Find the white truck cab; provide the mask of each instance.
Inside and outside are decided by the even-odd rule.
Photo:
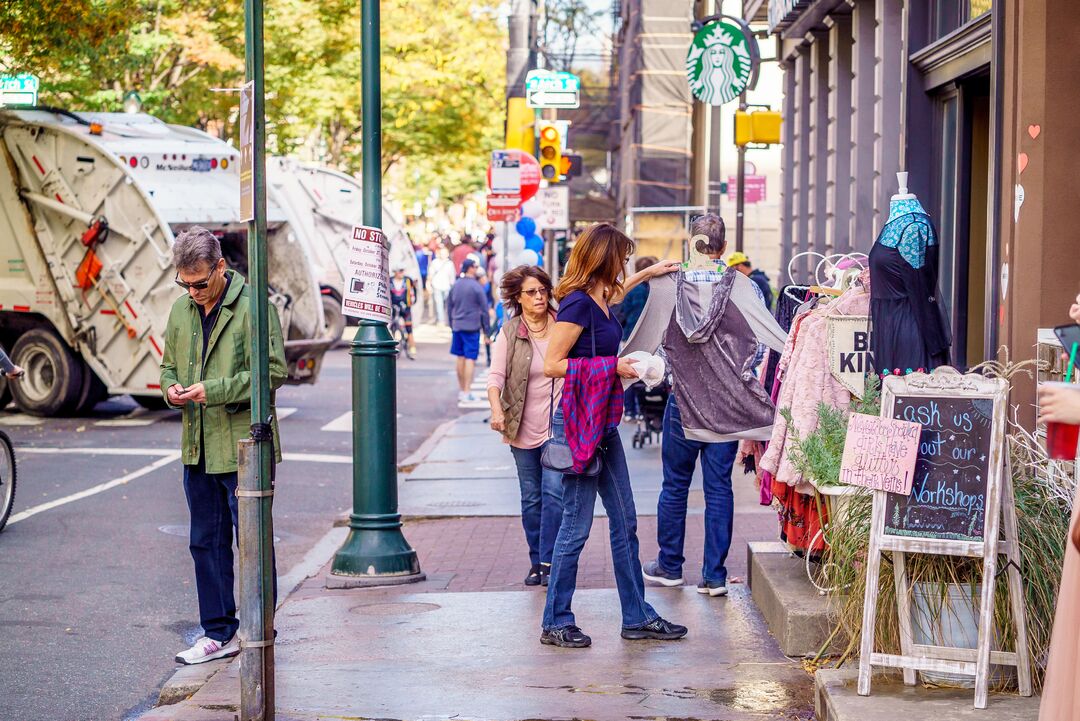
[[[161,404],[158,367],[169,308],[182,291],[175,286],[170,251],[174,233],[194,224],[206,226],[220,238],[228,265],[247,273],[247,225],[239,221],[238,151],[198,130],[168,125],[145,114],[80,113],[43,109],[0,111],[0,329],[0,340],[27,372],[25,379],[0,390],[0,402],[10,391],[21,410],[42,415],[86,411],[105,394],[127,393],[150,405]],[[267,202],[270,295],[281,316],[291,383],[314,382],[327,346],[319,287],[307,255],[279,207]]]

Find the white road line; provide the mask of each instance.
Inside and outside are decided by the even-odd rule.
[[[137,418],[124,418],[106,419],[94,422],[94,427],[139,427],[152,425],[158,421],[161,417],[152,417],[148,418],[142,417]]]
[[[8,521],[9,525],[19,522],[42,512],[101,493],[117,486],[126,484],[180,459],[180,452],[170,452],[167,456],[160,458],[152,463],[116,479],[97,485],[74,494],[32,507],[26,510],[12,515]]]
[[[44,419],[36,417],[19,414],[8,415],[0,416],[0,425],[15,426],[36,426],[44,423]]]
[[[352,411],[344,413],[340,416],[320,428],[322,431],[341,432],[352,432]]]
[[[290,594],[307,578],[316,574],[332,557],[336,551],[343,543],[350,529],[346,527],[333,527],[322,537],[288,573],[278,578],[278,608],[285,602]]]
[[[284,419],[297,412],[298,409],[294,407],[280,407],[282,408],[277,408],[276,413],[277,418],[279,421]]]
[[[144,448],[74,448],[68,447],[64,448],[52,447],[25,447],[19,446],[15,454],[37,454],[100,455],[125,456],[148,456],[163,457],[179,455],[179,451],[171,450]]]
[[[295,453],[289,453],[287,452],[282,454],[283,461],[289,461],[323,463],[346,464],[351,464],[353,459],[351,455],[333,454]]]

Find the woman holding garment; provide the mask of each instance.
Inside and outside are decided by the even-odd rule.
[[[645,601],[636,528],[636,513],[626,460],[617,426],[622,410],[622,389],[617,377],[636,378],[630,359],[617,359],[622,327],[609,306],[620,301],[626,292],[643,281],[677,270],[678,262],[660,261],[621,282],[621,276],[634,248],[633,241],[610,224],[602,223],[588,228],[577,240],[567,264],[566,272],[555,294],[561,305],[545,358],[544,371],[550,378],[565,378],[563,398],[552,422],[552,436],[571,445],[576,468],[589,470],[600,460],[597,474],[567,473],[563,475],[563,515],[554,549],[541,638],[543,644],[575,648],[590,646],[592,640],[576,626],[570,603],[575,590],[579,556],[590,533],[596,494],[600,496],[609,519],[611,552],[622,613],[622,637],[626,639],[674,640],[686,635],[687,628],[666,621]]]
[[[526,586],[546,585],[551,566],[552,551],[562,516],[562,475],[540,465],[541,453],[550,431],[551,408],[561,400],[562,381],[544,375],[544,358],[555,323],[555,313],[551,303],[553,289],[550,277],[540,267],[523,265],[509,271],[502,277],[500,295],[510,317],[496,337],[487,386],[487,393],[491,411],[491,429],[501,432],[514,458],[520,485],[522,522],[528,544],[531,566],[524,582]]]

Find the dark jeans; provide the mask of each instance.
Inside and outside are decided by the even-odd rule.
[[[637,381],[625,389],[624,394],[624,416],[636,417],[641,414],[641,399],[645,386],[643,382]]]
[[[683,555],[688,494],[697,459],[701,455],[705,508],[705,543],[702,575],[704,580],[727,584],[726,558],[731,544],[734,506],[732,487],[732,471],[738,448],[738,442],[709,443],[687,440],[683,432],[679,410],[673,392],[669,397],[664,417],[662,444],[663,483],[658,503],[657,523],[658,561],[662,570],[680,575],[685,559]]]
[[[189,547],[194,563],[201,624],[206,636],[222,643],[228,642],[235,634],[239,625],[236,615],[236,604],[234,594],[233,543],[233,530],[238,524],[238,508],[235,493],[237,486],[237,473],[211,474],[205,472],[204,462],[202,458],[196,466],[184,465],[184,487],[191,518],[190,526]],[[277,592],[276,557],[273,561],[273,593],[276,606]]]
[[[598,492],[608,515],[612,561],[622,613],[622,625],[627,628],[640,627],[656,619],[659,615],[644,599],[644,584],[639,557],[636,512],[624,450],[617,428],[608,428],[601,442],[602,471],[598,476],[563,474],[563,515],[554,550],[548,590],[542,624],[544,629],[553,629],[575,624],[575,618],[571,610],[572,597],[575,591],[579,557],[591,530],[596,496]],[[564,438],[561,409],[554,416],[553,433],[556,438]]]
[[[540,462],[542,447],[524,449],[510,446],[516,464],[520,487],[522,523],[528,545],[531,564],[535,566],[540,563],[550,564],[553,550],[562,515],[562,477],[559,473],[543,468]]]

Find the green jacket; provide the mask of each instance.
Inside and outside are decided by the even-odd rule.
[[[251,346],[250,291],[242,276],[234,270],[228,270],[231,280],[210,337],[204,365],[202,357],[202,322],[198,307],[188,294],[177,299],[171,310],[166,330],[163,357],[160,365],[162,394],[168,404],[167,389],[177,383],[187,387],[201,381],[204,385],[207,401],[205,405],[188,402],[182,407],[182,464],[195,466],[203,454],[206,473],[228,473],[237,471],[237,442],[250,436]],[[276,308],[270,304],[270,353],[269,366],[272,409],[274,391],[285,381],[287,373],[281,329]],[[281,461],[281,450],[275,412],[273,430],[276,462]],[[200,438],[206,447],[200,449]]]

